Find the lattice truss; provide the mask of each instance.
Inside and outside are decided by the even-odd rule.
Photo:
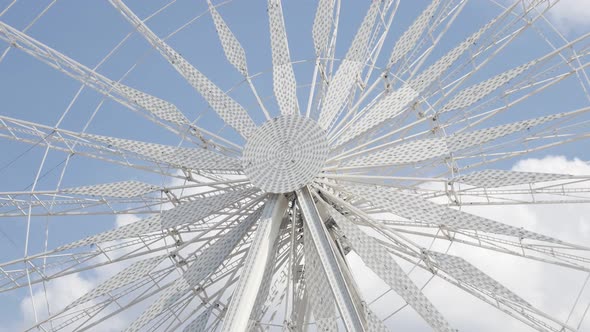
[[[494,277],[484,260],[475,261],[459,253],[472,250],[552,267],[579,276],[590,275],[590,246],[527,227],[517,218],[497,220],[468,208],[478,206],[490,211],[508,206],[590,204],[590,174],[541,173],[508,170],[507,161],[577,149],[590,135],[590,31],[566,39],[553,25],[548,14],[559,1],[521,0],[505,6],[502,1],[432,0],[427,3],[384,0],[349,3],[339,0],[319,0],[306,28],[290,18],[290,10],[303,4],[269,0],[264,11],[248,1],[245,16],[234,1],[203,2],[193,18],[182,25],[175,19],[170,35],[159,34],[158,19],[181,4],[169,0],[151,13],[118,0],[110,0],[107,9],[128,27],[128,34],[92,68],[52,48],[51,38],[34,37],[35,27],[44,23],[42,17],[57,10],[53,0],[26,25],[11,23],[20,1],[0,3],[1,67],[15,67],[13,59],[43,63],[80,86],[65,112],[39,108],[30,114],[20,109],[0,111],[0,195],[0,231],[19,253],[0,257],[0,303],[12,294],[43,299],[31,302],[36,317],[29,330],[42,331],[105,330],[123,322],[125,331],[383,331],[398,329],[398,314],[411,311],[422,326],[437,331],[454,331],[461,324],[448,317],[457,303],[432,299],[430,289],[465,293],[518,324],[519,330],[576,331],[589,322],[590,284],[577,288],[569,307],[552,313]],[[198,45],[198,52],[216,48],[230,66],[215,73],[204,58],[191,58],[192,37],[185,56],[174,38],[196,22],[209,25],[215,45]],[[173,94],[140,88],[132,73],[149,68],[140,64],[147,55],[174,74],[186,87]],[[52,283],[94,273],[102,277],[67,305],[50,306]],[[261,22],[267,28],[249,39],[267,38],[268,62],[258,71],[261,51],[247,59],[249,44],[230,17]],[[148,50],[121,77],[113,78],[105,67],[132,42]],[[108,107],[117,111],[109,121],[133,121],[118,135],[95,119]],[[381,281],[378,296],[368,294],[365,274]],[[80,237],[62,225],[72,220],[85,225]],[[195,108],[179,96],[194,93],[201,105]],[[34,166],[19,171],[21,159],[30,157]],[[97,95],[98,107],[84,100],[85,93]],[[563,230],[573,227],[573,220],[559,220]],[[85,118],[82,126],[72,126],[69,118]],[[74,115],[80,104],[95,111]],[[126,215],[134,221],[107,226]],[[23,173],[31,173],[26,183],[16,183]],[[3,73],[0,78],[9,88],[11,77]],[[164,79],[154,86],[170,91]],[[224,85],[237,75],[240,84]],[[36,99],[33,88],[24,95]],[[15,181],[3,173],[11,169]],[[474,15],[486,5],[485,15]],[[531,37],[538,43],[528,49]]]

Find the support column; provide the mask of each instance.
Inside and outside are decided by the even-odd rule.
[[[332,241],[326,228],[319,214],[308,187],[297,190],[297,196],[299,204],[310,233],[312,241],[317,251],[329,284],[332,291],[339,311],[343,319],[347,331],[352,332],[361,332],[366,330],[361,310],[355,304],[350,287],[346,282],[342,268],[338,261],[337,254],[330,242]]]
[[[287,207],[287,201],[284,195],[275,194],[270,196],[264,208],[253,240],[247,255],[246,260],[242,268],[240,278],[232,296],[230,304],[223,323],[222,331],[227,332],[243,332],[247,331],[250,316],[262,283],[265,270],[268,264],[272,264],[272,259],[274,256],[273,245],[278,237],[282,219]]]

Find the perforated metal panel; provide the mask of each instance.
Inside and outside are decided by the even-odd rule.
[[[196,288],[200,282],[206,277],[215,271],[221,264],[247,232],[260,217],[262,209],[259,209],[242,221],[228,232],[220,239],[204,250],[197,253],[196,259],[189,267],[183,276],[189,285]]]
[[[179,278],[172,285],[160,292],[159,297],[151,303],[151,305],[135,320],[124,330],[128,332],[138,331],[156,317],[163,313],[171,307],[183,297],[187,294],[190,289],[190,287],[184,279]]]
[[[460,282],[486,292],[495,297],[503,298],[508,300],[525,306],[530,307],[530,304],[501,284],[462,258],[446,254],[431,251],[427,251],[427,255],[435,260],[432,262],[439,268],[453,277]]]
[[[225,54],[229,62],[240,71],[241,75],[248,76],[247,61],[245,52],[242,46],[225,22],[214,6],[209,1],[209,9],[211,14],[222,46]]]
[[[316,322],[318,331],[337,331],[335,302],[328,283],[327,278],[323,270],[319,257],[310,237],[308,226],[304,226],[304,239],[307,243],[304,246],[304,253],[305,257],[304,272],[306,287],[306,295],[308,298],[308,302]]]
[[[313,120],[295,115],[290,116],[282,116],[268,121],[259,128],[247,142],[243,152],[242,163],[245,172],[253,185],[267,192],[274,193],[284,193],[293,191],[309,183],[313,178],[319,174],[325,163],[328,152],[328,144],[324,132]]]
[[[370,38],[381,3],[380,1],[373,1],[359,29],[356,34],[346,55],[329,85],[327,93],[322,103],[322,108],[318,122],[323,129],[327,129],[336,117],[357,79],[359,78],[367,58]]]
[[[433,158],[450,154],[444,139],[438,138],[427,139],[411,141],[373,152],[344,162],[342,166],[367,166],[390,165],[405,165],[424,161]]]
[[[364,308],[364,312],[367,323],[367,330],[373,332],[387,332],[389,331],[382,320],[376,315],[370,309],[366,304],[362,307]]]
[[[475,45],[481,36],[496,23],[496,19],[489,22],[479,30],[473,34],[464,41],[433,64],[421,73],[415,78],[411,80],[408,84],[421,93],[426,89],[434,82],[439,79],[444,72],[454,64],[457,59],[465,53],[471,46]]]
[[[509,70],[482,82],[469,87],[459,92],[446,104],[441,108],[441,112],[446,112],[467,107],[472,105],[482,99],[513,79],[529,68],[536,62],[532,62]]]
[[[170,305],[176,302],[188,293],[192,289],[196,287],[208,276],[216,270],[233,249],[240,239],[242,239],[246,232],[258,219],[260,215],[261,209],[248,217],[210,246],[199,252],[195,259],[189,266],[184,274],[180,278],[175,281],[173,285],[163,291],[160,295],[129,327],[126,331],[137,331],[159,315],[167,310]]]
[[[257,127],[244,108],[229,96],[187,61],[177,52],[169,46],[148,28],[124,3],[119,0],[114,0],[110,2],[124,14],[124,15],[143,36],[159,51],[195,89],[209,104],[214,111],[230,126],[243,136],[247,138],[252,132]]]
[[[422,12],[396,42],[389,59],[389,64],[390,66],[396,63],[415,47],[420,38],[428,27],[433,15],[438,7],[440,2],[439,0],[433,0],[429,6]]]
[[[111,95],[115,100],[124,104],[136,105],[163,120],[172,122],[178,125],[185,125],[187,121],[183,114],[172,104],[166,101],[122,84],[114,81],[106,77],[30,37],[8,25],[0,21],[0,39],[3,39],[15,45],[20,49],[28,53],[52,67],[75,79],[105,95]]]
[[[317,56],[321,55],[325,51],[328,46],[328,42],[332,25],[335,0],[319,0],[313,25],[312,32],[315,50]]]
[[[87,186],[67,188],[59,190],[64,193],[95,196],[104,196],[122,198],[127,198],[134,197],[149,193],[161,189],[156,186],[136,181],[121,181],[123,182],[118,182]]]
[[[386,95],[359,120],[341,135],[337,141],[336,145],[341,145],[357,137],[386,120],[392,118],[400,113],[414,100],[419,96],[419,92],[408,85],[404,85],[399,89],[392,92]]]
[[[249,195],[253,194],[257,190],[253,189],[248,189],[246,190],[241,190],[233,191],[208,197],[199,197],[192,201],[184,203],[173,209],[167,210],[162,213],[162,228],[171,228],[188,223],[194,222],[204,218],[215,212],[233,204]]]
[[[178,110],[176,106],[168,102],[137,90],[119,83],[113,83],[115,89],[127,98],[144,109],[147,110],[159,118],[179,125],[187,125],[189,122],[187,118]]]
[[[456,151],[467,148],[481,145],[498,138],[534,127],[563,117],[567,115],[567,113],[559,113],[551,115],[507,124],[470,132],[462,133],[450,136],[446,139],[449,150]]]
[[[454,182],[459,182],[478,187],[490,187],[488,188],[525,184],[541,182],[558,180],[571,178],[571,175],[563,174],[540,173],[530,172],[521,172],[501,170],[493,170],[489,169],[472,173],[467,175],[457,177],[452,180]]]
[[[162,230],[196,222],[209,215],[242,199],[255,192],[255,190],[250,189],[242,191],[235,191],[208,197],[196,198],[194,201],[186,202],[171,209],[163,211],[161,214],[154,215],[144,219],[83,239],[59,247],[55,250],[64,250],[98,243],[139,236],[145,234],[162,231]]]
[[[178,69],[188,81],[201,95],[209,104],[214,111],[222,118],[224,122],[233,128],[245,138],[249,137],[256,127],[255,124],[245,109],[194,67],[183,58],[171,49],[167,47],[167,52],[170,53],[170,61],[176,64]]]
[[[371,109],[344,135],[342,135],[338,141],[338,145],[345,143],[365,133],[371,129],[396,116],[443,74],[446,70],[454,64],[456,60],[484,34],[490,27],[494,25],[495,21],[494,19],[479,30],[424,71],[401,88],[395,91],[382,99],[376,106]]]
[[[273,71],[273,82],[274,94],[280,108],[282,115],[299,114],[299,109],[296,90],[297,90],[296,81],[291,62],[287,37],[281,4],[281,0],[268,0],[268,11],[270,30]]]
[[[73,307],[91,300],[103,295],[105,295],[116,289],[141,279],[146,276],[168,256],[166,255],[162,255],[153,257],[136,262],[116,274],[94,288],[87,293],[70,304],[67,308],[73,308]]]
[[[211,313],[212,311],[211,309],[207,309],[204,311],[188,325],[183,329],[183,332],[204,332]]]
[[[374,272],[408,303],[431,327],[437,331],[445,331],[449,332],[453,331],[448,323],[429,300],[424,296],[420,290],[406,274],[386,250],[375,240],[366,234],[357,226],[330,206],[324,203],[324,206],[340,228],[344,233],[354,249],[359,255],[365,264]]]
[[[560,113],[552,115],[526,120],[474,131],[450,135],[446,137],[422,139],[382,148],[370,153],[352,159],[343,163],[346,166],[380,166],[399,165],[420,162],[439,157],[446,157],[452,152],[456,152],[473,147],[482,145],[503,137],[512,134],[535,127],[554,120],[566,117],[572,113]]]
[[[71,249],[83,246],[92,245],[98,243],[105,242],[127,238],[140,236],[141,235],[161,231],[161,215],[154,215],[147,218],[116,228],[112,230],[97,234],[56,248],[58,251]]]
[[[212,170],[239,170],[241,166],[237,160],[203,148],[191,148],[177,147],[152,143],[89,134],[80,134],[81,137],[108,144],[115,148],[135,153],[154,161],[154,162],[168,164],[176,167],[189,169]]]
[[[354,194],[355,196],[364,198],[376,205],[389,211],[401,217],[406,218],[412,221],[433,224],[458,230],[463,229],[474,230],[517,237],[520,238],[526,238],[556,243],[561,243],[561,241],[520,228],[512,226],[457,210],[429,201],[423,199],[417,196],[403,193],[399,191],[374,186],[358,185],[345,185],[346,190]]]

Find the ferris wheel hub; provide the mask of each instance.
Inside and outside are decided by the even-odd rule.
[[[296,115],[283,115],[266,122],[255,131],[248,139],[243,152],[242,161],[244,171],[253,185],[267,192],[274,193],[285,193],[294,191],[308,184],[321,172],[329,152],[327,139],[325,133],[314,120]]]

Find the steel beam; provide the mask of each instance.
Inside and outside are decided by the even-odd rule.
[[[339,311],[343,319],[347,331],[352,332],[367,331],[362,313],[362,308],[357,307],[354,300],[353,293],[350,288],[353,285],[348,285],[345,278],[343,270],[344,267],[339,264],[334,247],[332,246],[330,236],[321,218],[308,188],[306,187],[297,191],[297,198],[311,237],[310,241],[315,246],[331,289],[333,293]]]
[[[251,312],[262,284],[264,273],[267,265],[272,263],[274,243],[278,237],[282,219],[287,207],[287,199],[282,195],[271,195],[263,211],[247,257],[241,272],[240,278],[232,296],[230,304],[224,320],[223,326],[221,331],[228,332],[238,332],[247,331]]]

